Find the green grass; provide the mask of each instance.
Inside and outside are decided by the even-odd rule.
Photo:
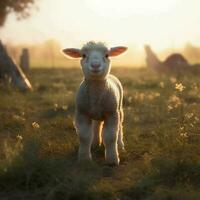
[[[93,148],[93,163],[77,164],[78,139],[73,126],[74,102],[75,92],[82,78],[81,71],[77,69],[31,69],[29,77],[34,89],[33,93],[22,93],[12,90],[9,86],[0,88],[0,200],[32,199],[43,200],[73,200],[77,199],[90,200],[112,199],[117,200],[198,200],[200,196],[200,90],[200,80],[198,74],[192,73],[176,76],[172,74],[159,75],[146,69],[114,68],[112,73],[119,77],[124,87],[124,102],[125,120],[124,125],[126,152],[121,154],[121,164],[117,167],[106,166],[104,162],[104,147]],[[180,83],[186,88],[182,91],[175,89],[176,83]]]

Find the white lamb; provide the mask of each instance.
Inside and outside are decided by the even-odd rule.
[[[109,57],[117,56],[126,51],[128,48],[120,46],[109,49],[101,42],[96,43],[92,41],[86,44],[80,49],[69,48],[62,50],[65,54],[73,58],[82,58],[81,61],[82,70],[84,75],[84,79],[79,87],[76,98],[75,126],[79,137],[80,143],[78,157],[80,161],[92,159],[91,152],[91,148],[92,142],[101,144],[101,130],[102,132],[103,143],[105,147],[105,158],[107,163],[113,165],[119,165],[118,145],[124,150],[122,123],[123,121],[123,107],[122,109],[123,91],[122,86],[119,80],[114,76],[110,74],[110,69],[111,69]],[[102,124],[103,126],[103,132],[102,129]]]

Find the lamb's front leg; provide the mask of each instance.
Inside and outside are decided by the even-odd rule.
[[[84,161],[91,160],[92,158],[91,153],[92,135],[92,122],[90,118],[86,115],[80,112],[76,112],[75,120],[75,124],[76,128],[79,138],[80,143],[79,148],[78,157],[79,161]]]
[[[119,119],[119,114],[117,111],[116,113],[109,114],[106,119],[105,118],[104,125],[103,140],[105,147],[105,157],[106,161],[108,164],[117,165],[119,164],[119,160],[117,143],[119,127],[120,117]]]
[[[101,134],[102,128],[102,121],[94,121],[92,122],[93,136],[93,145],[95,146],[99,145],[100,146],[102,142]]]

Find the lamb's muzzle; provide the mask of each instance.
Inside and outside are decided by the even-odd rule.
[[[118,165],[119,163],[118,146],[124,149],[123,136],[123,110],[122,106],[123,96],[123,90],[120,81],[114,76],[110,74],[110,61],[109,57],[117,56],[127,50],[127,48],[120,46],[109,49],[102,43],[89,42],[80,49],[68,48],[63,50],[64,53],[69,56],[75,58],[82,58],[81,61],[82,70],[84,75],[84,79],[79,87],[76,98],[75,127],[78,134],[80,143],[78,157],[79,161],[92,159],[91,152],[91,146],[93,142],[101,144],[101,138],[103,139],[103,143],[105,147],[105,158],[108,164],[113,164]]]

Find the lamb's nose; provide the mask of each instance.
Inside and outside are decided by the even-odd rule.
[[[96,70],[100,68],[100,63],[93,63],[92,62],[91,67]]]

